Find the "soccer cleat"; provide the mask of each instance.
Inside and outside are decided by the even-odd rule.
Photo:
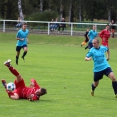
[[[94,96],[94,92],[95,91],[91,90],[91,95]]]
[[[3,79],[2,78],[2,83],[6,90],[7,85],[5,80]]]
[[[9,58],[8,60],[4,62],[4,65],[8,67],[10,67],[10,64],[11,60]]]
[[[16,55],[16,63],[18,66],[18,61],[19,57],[20,56]]]
[[[105,60],[109,61],[109,57],[108,59]]]
[[[21,57],[24,61],[25,63],[25,60],[23,56]]]
[[[18,66],[18,59],[16,59],[16,63]]]
[[[88,45],[87,47],[86,45],[85,50],[88,49]]]
[[[115,98],[117,98],[117,94],[115,94]]]

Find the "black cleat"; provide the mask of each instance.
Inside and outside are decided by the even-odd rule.
[[[23,56],[21,57],[24,61],[25,63],[25,60]]]
[[[18,66],[18,59],[16,59],[16,63]]]

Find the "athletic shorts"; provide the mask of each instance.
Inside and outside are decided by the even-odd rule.
[[[92,43],[88,43],[88,47],[90,50],[93,46],[93,44]]]
[[[23,88],[25,88],[25,84],[23,78],[22,80],[18,82],[15,80],[14,83],[16,86],[16,90],[15,88],[14,93],[17,93],[19,96],[20,99]]]
[[[22,45],[24,46],[16,46],[16,51],[18,52],[23,48],[28,46],[26,45]]]
[[[108,47],[108,43],[102,43],[102,45]]]
[[[96,82],[102,79],[104,74],[105,75],[108,77],[109,73],[113,72],[112,71],[110,67],[107,68],[103,70],[98,72],[94,72],[94,81]]]

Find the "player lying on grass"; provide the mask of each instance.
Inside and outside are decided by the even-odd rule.
[[[90,86],[92,87],[91,91],[91,95],[94,96],[94,92],[99,83],[99,82],[103,77],[103,75],[105,75],[110,78],[112,82],[112,86],[115,94],[116,99],[117,97],[117,82],[114,74],[110,66],[107,61],[108,57],[106,60],[105,53],[107,50],[108,56],[109,57],[108,47],[104,46],[100,46],[99,44],[99,40],[98,39],[94,39],[92,42],[93,46],[87,54],[85,58],[86,61],[90,61],[91,59],[92,58],[94,62],[94,69],[93,67],[94,75],[94,81],[92,85]]]
[[[10,64],[11,60],[10,59],[5,62],[4,63],[5,66],[7,66],[11,73],[16,76],[16,78],[14,82],[15,86],[16,84],[16,89],[13,91],[8,91],[6,88],[7,83],[6,82],[5,80],[2,80],[2,83],[6,90],[6,91],[11,99],[15,100],[22,99],[27,99],[31,101],[38,100],[39,100],[40,96],[41,96],[47,93],[46,89],[45,88],[41,88],[37,83],[35,79],[31,79],[30,87],[25,86],[25,83],[22,77],[18,72],[17,70],[13,68]]]

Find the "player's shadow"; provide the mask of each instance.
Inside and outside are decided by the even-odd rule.
[[[114,96],[112,97],[105,96],[107,97],[101,96],[93,96],[96,98],[100,98],[106,100],[117,100],[117,98],[114,98]]]
[[[36,101],[31,101],[29,102],[38,103],[43,103],[50,102],[51,104],[52,100],[47,100],[41,99]]]
[[[43,99],[32,101],[30,101],[25,99],[21,99],[17,101],[28,101],[34,103],[41,103],[50,102],[51,104],[52,100],[47,100]],[[14,101],[14,100],[13,99],[13,101]]]

